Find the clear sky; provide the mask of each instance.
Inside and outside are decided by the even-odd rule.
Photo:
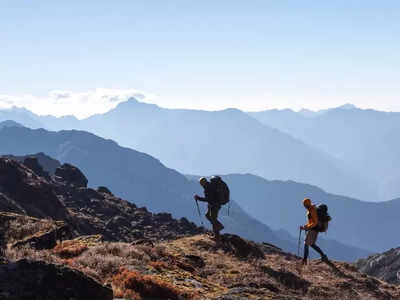
[[[257,110],[270,108],[317,109],[335,106],[350,102],[360,107],[400,111],[400,0],[334,0],[330,1],[308,0],[228,0],[196,1],[192,0],[62,1],[39,1],[0,0],[0,106],[12,104],[37,106],[37,111],[45,110],[46,101],[53,103],[46,110],[51,112],[61,98],[65,102],[56,113],[61,114],[69,100],[77,104],[84,94],[86,102],[96,102],[100,110],[131,93],[142,92],[148,101],[167,107],[181,107],[211,109],[235,107],[247,110]],[[101,97],[103,89],[111,90],[114,98],[102,101],[95,97]],[[81,115],[91,114],[90,105],[82,106]]]

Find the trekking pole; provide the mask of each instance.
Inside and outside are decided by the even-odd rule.
[[[300,249],[301,239],[302,229],[300,229],[299,233],[298,248],[298,255],[300,258]]]
[[[200,220],[201,223],[204,228],[204,223],[203,223],[200,210],[199,205],[197,200],[195,200],[196,202],[198,212]]]

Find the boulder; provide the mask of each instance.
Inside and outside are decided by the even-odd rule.
[[[243,239],[239,236],[232,234],[225,234],[221,236],[221,246],[224,251],[232,253],[236,256],[240,258],[264,258],[264,253],[256,243]]]
[[[76,187],[87,187],[88,181],[84,174],[76,167],[72,165],[66,163],[61,166],[61,167],[57,168],[55,172],[55,176],[56,176],[66,183],[72,185]]]
[[[0,288],[1,294],[0,298],[3,300],[13,300],[26,299],[39,300],[43,299],[50,300],[85,300],[89,299],[104,300],[113,300],[113,294],[112,290],[80,272],[66,267],[42,262],[30,261],[25,259],[16,262],[0,265]]]

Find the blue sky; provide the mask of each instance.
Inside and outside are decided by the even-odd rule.
[[[265,1],[189,1],[167,0],[125,1],[6,1],[0,0],[0,99],[11,99],[18,104],[19,99],[29,95],[30,99],[48,99],[52,91],[59,90],[82,94],[96,89],[131,90],[143,91],[150,101],[166,107],[182,107],[212,109],[235,107],[247,110],[288,107],[317,109],[335,106],[348,102],[364,107],[400,111],[400,1],[345,0],[335,1],[289,1],[283,0]]]

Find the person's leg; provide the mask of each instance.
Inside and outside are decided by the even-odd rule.
[[[319,247],[315,244],[311,245],[311,246],[315,251],[319,253],[322,259],[327,259],[327,257]]]
[[[220,206],[216,206],[212,208],[212,217],[215,221],[216,225],[217,223],[218,229],[219,231],[223,229],[224,229],[223,223],[219,222],[218,218],[219,212],[221,207]]]
[[[216,236],[219,236],[219,231],[221,230],[221,226],[222,224],[218,222],[217,218],[218,216],[218,211],[219,211],[218,207],[214,206],[212,207],[210,207],[210,222],[211,222],[213,226],[213,230]]]
[[[308,258],[309,254],[309,245],[305,244],[304,247],[304,252],[303,261],[304,261],[306,262]]]
[[[314,238],[314,235],[312,230],[310,230],[306,232],[306,235],[304,243],[304,250],[303,263],[304,265],[307,264],[307,260],[309,255],[309,247],[312,243]]]
[[[211,214],[211,208],[209,205],[208,208],[207,212],[205,216],[210,223],[212,223]]]

